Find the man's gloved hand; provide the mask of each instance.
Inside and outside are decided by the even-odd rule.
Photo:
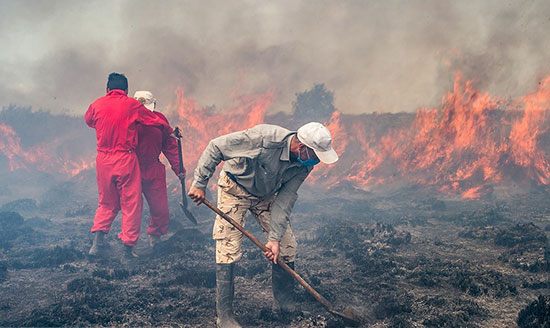
[[[279,242],[275,241],[269,241],[265,246],[269,249],[271,250],[269,251],[265,251],[264,254],[269,260],[273,261],[274,264],[277,264],[278,257],[280,252]]]
[[[188,194],[189,197],[198,205],[199,205],[204,201],[205,197],[205,190],[197,188],[192,186],[189,191]]]

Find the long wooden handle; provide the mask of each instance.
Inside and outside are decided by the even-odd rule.
[[[182,173],[184,168],[183,161],[183,154],[182,148],[181,137],[178,137],[177,144],[178,142],[178,146],[179,166],[179,172]],[[186,197],[186,193],[185,182],[186,181],[180,180],[182,188],[182,202],[186,209],[188,205]],[[178,135],[179,133],[179,128],[177,128],[178,130]]]
[[[180,205],[184,213],[189,220],[196,225],[199,224],[194,216],[188,209],[187,193],[186,192],[185,179],[179,179],[181,184],[182,196],[182,202]],[[181,142],[182,136],[180,127],[176,127],[174,131],[174,135],[176,136],[178,145],[179,167],[179,171],[181,174],[184,170],[183,157],[182,140]]]
[[[177,127],[176,130],[178,132],[176,132],[178,147],[179,165],[179,169],[180,173],[182,173],[184,169],[183,159],[183,155],[181,137],[181,132],[179,131],[179,127]]]
[[[278,260],[278,264],[294,278],[301,285],[320,303],[330,312],[335,312],[334,308],[330,302],[316,291],[299,275],[282,260]],[[264,251],[271,251],[263,244],[253,235],[228,215],[224,213],[218,208],[209,201],[206,198],[203,203],[231,224],[245,235],[257,246]]]

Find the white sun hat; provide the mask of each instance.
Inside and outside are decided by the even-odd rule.
[[[339,158],[332,146],[332,140],[330,132],[327,128],[320,123],[316,122],[310,122],[299,128],[297,132],[298,139],[308,147],[313,149],[320,161],[326,164],[331,164],[336,162]]]
[[[146,108],[152,111],[156,108],[156,100],[153,95],[150,91],[136,91],[134,95],[134,98],[144,105]]]

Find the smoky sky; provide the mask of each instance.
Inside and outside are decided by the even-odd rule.
[[[550,1],[442,1],[311,1],[144,1],[134,0],[102,1],[20,1],[0,0],[0,107],[13,104],[81,115],[90,102],[104,93],[107,74],[113,71],[125,73],[129,79],[130,91],[149,89],[154,93],[161,108],[173,102],[176,88],[183,87],[186,96],[193,97],[203,106],[214,106],[220,109],[230,106],[235,96],[273,91],[276,98],[269,111],[290,111],[296,93],[309,89],[316,83],[323,83],[335,94],[335,106],[344,113],[397,112],[437,106],[445,93],[451,90],[455,73],[459,70],[480,88],[502,98],[514,98],[534,89],[540,79],[550,74]]]

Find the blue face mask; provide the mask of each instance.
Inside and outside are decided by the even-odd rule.
[[[319,159],[315,159],[311,158],[307,149],[306,149],[305,153],[306,153],[307,158],[306,160],[302,160],[301,157],[301,150],[299,155],[296,160],[304,166],[308,167],[312,167],[319,163],[320,162]]]
[[[304,161],[299,157],[298,156],[297,161],[300,163],[304,166],[308,167],[312,167],[319,163],[321,162],[317,159],[308,158],[308,159]]]

